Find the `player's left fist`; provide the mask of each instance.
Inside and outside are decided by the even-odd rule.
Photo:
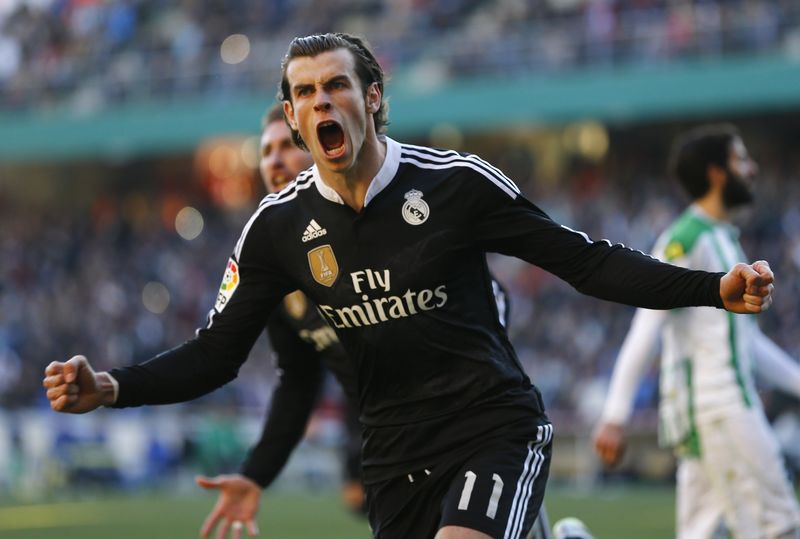
[[[761,260],[749,265],[742,263],[737,264],[720,280],[720,294],[726,309],[732,312],[744,314],[759,313],[767,310],[772,304],[772,296],[774,289],[774,275],[769,265],[766,261]]]

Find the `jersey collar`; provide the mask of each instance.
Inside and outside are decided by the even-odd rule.
[[[374,197],[384,189],[392,180],[395,176],[399,167],[401,148],[399,143],[388,137],[383,137],[386,143],[386,155],[383,163],[377,174],[370,183],[365,197],[364,206],[366,207]],[[332,202],[340,204],[344,204],[344,202],[337,192],[323,181],[319,173],[317,166],[313,164],[312,171],[315,184],[320,195]]]

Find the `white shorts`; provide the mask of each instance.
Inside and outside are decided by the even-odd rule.
[[[679,463],[677,482],[677,539],[711,539],[716,537],[722,523],[736,539],[771,539],[781,537],[793,530],[800,528],[800,507],[785,472],[779,447],[760,407],[734,413],[698,426],[701,448],[701,458],[682,458]]]

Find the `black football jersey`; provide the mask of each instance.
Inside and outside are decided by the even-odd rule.
[[[314,166],[281,192],[267,196],[246,225],[229,261],[216,304],[195,339],[142,365],[111,371],[119,382],[118,406],[181,401],[199,396],[233,379],[270,313],[288,293],[298,289],[304,292],[334,329],[354,365],[360,418],[364,431],[363,461],[365,482],[381,480],[432,464],[439,456],[488,435],[501,435],[505,425],[544,414],[541,398],[522,369],[501,323],[485,256],[488,251],[519,257],[560,277],[585,294],[640,307],[667,308],[700,305],[720,306],[719,275],[675,267],[623,246],[589,239],[587,235],[556,223],[521,194],[515,184],[498,169],[474,155],[402,144],[386,138],[386,159],[368,190],[362,212],[353,211],[320,177]]]

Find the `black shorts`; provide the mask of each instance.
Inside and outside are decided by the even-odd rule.
[[[498,539],[523,539],[531,527],[543,500],[551,454],[552,426],[548,423],[537,424],[533,422],[518,437],[484,439],[469,450],[446,455],[433,467],[366,486],[369,522],[375,539],[433,539],[439,529],[446,526],[459,526],[479,531]]]

